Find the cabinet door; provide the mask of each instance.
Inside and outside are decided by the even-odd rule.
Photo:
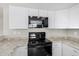
[[[73,48],[65,44],[63,44],[63,56],[73,56]]]
[[[48,16],[48,14],[47,10],[43,10],[39,9],[39,16],[46,17]]]
[[[28,14],[28,8],[26,8],[25,11],[25,21],[26,29],[28,29],[28,21],[29,23]]]
[[[23,47],[19,47],[15,49],[15,51],[10,55],[13,56],[27,56],[27,47],[25,46],[21,46]]]
[[[79,6],[77,6],[70,9],[70,17],[69,24],[69,28],[79,28]]]
[[[53,11],[48,11],[48,27],[49,29],[53,29],[54,28],[55,20],[55,12]]]
[[[53,42],[53,49],[52,47],[53,51],[52,54],[53,52],[53,56],[61,56],[62,54],[62,43],[60,42]]]
[[[38,9],[29,8],[28,15],[31,16],[38,16]]]
[[[63,28],[61,29],[65,28],[68,28],[68,11],[70,10],[59,10],[61,11],[56,11],[55,20],[55,28]]]
[[[27,10],[28,9],[21,7],[9,6],[9,28],[12,29],[27,29],[28,28],[27,25],[28,21],[27,23],[28,19],[27,13],[28,15]]]

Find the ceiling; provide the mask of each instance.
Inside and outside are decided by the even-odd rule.
[[[11,5],[19,6],[32,8],[36,8],[48,10],[59,10],[63,9],[70,8],[73,6],[79,4],[77,3],[0,3],[0,16],[2,16],[2,8],[6,6]]]
[[[69,8],[77,4],[78,3],[13,3],[15,4],[10,4],[8,5],[13,5],[26,7],[35,8],[43,9],[50,10],[58,10],[66,8]]]
[[[10,5],[20,6],[24,7],[35,8],[43,9],[52,10],[57,10],[67,8],[69,8],[79,3],[0,3],[0,7],[2,7]]]

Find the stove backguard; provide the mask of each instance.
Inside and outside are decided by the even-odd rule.
[[[46,36],[46,33],[44,32],[29,32],[29,40],[32,41],[44,41]]]

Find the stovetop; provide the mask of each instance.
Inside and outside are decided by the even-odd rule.
[[[28,42],[28,46],[31,47],[40,46],[44,46],[49,44],[52,43],[50,40],[46,39],[43,41],[38,41],[32,42]]]

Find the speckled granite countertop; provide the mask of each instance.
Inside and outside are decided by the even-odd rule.
[[[27,47],[28,39],[29,38],[23,37],[25,38],[21,37],[10,37],[0,36],[0,56],[11,56],[11,55],[17,47],[25,46],[26,45]],[[59,42],[60,41],[65,44],[67,44],[73,47],[78,49],[79,45],[79,38],[67,37],[52,37],[47,39],[49,39],[49,40],[53,42],[54,41]]]
[[[56,41],[54,42],[62,42],[62,43],[72,47],[78,49],[79,49],[79,38],[71,37],[54,37],[56,38],[53,37],[48,39],[52,41],[52,42]]]
[[[1,36],[0,39],[0,56],[8,56],[13,52],[16,47],[21,46],[28,45],[26,44],[27,40],[28,39],[18,37],[14,38],[8,37],[10,38],[4,37]]]

